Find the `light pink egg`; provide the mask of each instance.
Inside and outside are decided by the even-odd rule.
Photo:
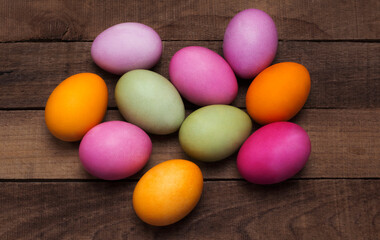
[[[170,62],[169,69],[170,80],[185,99],[193,103],[202,106],[214,104],[230,104],[236,97],[238,89],[237,81],[233,71],[226,61],[219,55],[210,49],[198,46],[190,46],[182,49],[175,53]]]
[[[258,184],[272,184],[281,182],[292,177],[304,167],[309,157],[311,149],[311,145],[309,137],[305,130],[296,124],[288,122],[275,122],[262,127],[251,135],[244,143],[239,151],[237,158],[237,166],[240,173],[247,181]]]
[[[162,42],[160,36],[150,27],[140,23],[130,22],[115,25],[105,30],[96,37],[92,45],[91,54],[94,61],[98,66],[107,71],[114,74],[121,75],[131,70],[138,69],[150,69],[159,61],[162,51]]]
[[[277,32],[275,24],[271,17],[263,11],[256,9],[247,9],[235,15],[229,23],[226,29],[223,42],[223,47],[224,57],[238,76],[247,79],[251,79],[264,69],[270,65],[276,55],[278,40]]]
[[[80,144],[79,151],[79,157],[85,169],[91,174],[96,177],[107,180],[119,180],[130,176],[136,173],[143,168],[149,159],[152,149],[152,144],[148,135],[140,128],[132,124],[121,121],[110,121],[99,124],[93,128],[85,135]]]

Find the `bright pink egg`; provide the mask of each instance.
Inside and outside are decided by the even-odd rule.
[[[292,177],[304,167],[309,157],[311,149],[311,145],[309,137],[305,130],[296,124],[289,122],[275,122],[262,127],[251,135],[244,143],[239,151],[237,159],[237,166],[240,173],[247,181],[258,184],[272,184],[281,182]]]
[[[96,177],[107,180],[119,180],[130,176],[136,173],[143,168],[149,159],[152,149],[152,144],[148,135],[140,128],[132,124],[121,121],[108,121],[100,124],[89,130],[80,143],[79,152],[79,157],[85,169],[91,174]]]
[[[278,41],[277,30],[274,22],[270,16],[261,10],[255,9],[247,9],[235,15],[229,23],[226,29],[223,42],[223,48],[224,56],[234,71],[240,78],[251,79],[271,64],[276,54]]]
[[[182,49],[175,53],[170,62],[169,69],[170,80],[184,98],[193,103],[202,106],[216,104],[230,104],[236,97],[238,89],[237,81],[233,71],[226,61],[219,55],[213,51],[203,47],[197,46],[190,46]]]

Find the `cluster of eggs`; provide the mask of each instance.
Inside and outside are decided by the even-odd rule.
[[[211,50],[198,46],[185,47],[174,54],[169,65],[170,81],[159,74],[148,70],[159,61],[162,51],[162,42],[159,36],[151,27],[138,23],[122,23],[109,28],[97,36],[92,45],[91,55],[95,63],[104,70],[121,76],[115,88],[115,97],[118,109],[126,121],[110,121],[101,123],[107,110],[108,94],[107,86],[102,78],[92,73],[82,73],[69,77],[57,86],[48,99],[45,110],[45,120],[48,128],[54,136],[64,141],[80,141],[79,157],[84,167],[90,174],[105,180],[116,180],[126,178],[140,171],[149,160],[152,150],[152,143],[147,133],[164,135],[179,131],[179,142],[185,153],[193,159],[208,162],[214,162],[227,158],[240,148],[237,157],[237,166],[240,173],[247,181],[259,184],[271,184],[283,181],[295,175],[305,165],[310,153],[310,141],[306,132],[299,126],[287,121],[297,114],[306,102],[310,89],[310,76],[305,67],[297,63],[287,62],[270,65],[276,55],[278,39],[276,27],[271,17],[261,10],[247,9],[237,14],[229,23],[224,36],[223,49],[225,59]],[[169,225],[185,217],[197,204],[203,191],[203,179],[201,171],[195,163],[179,158],[160,163],[145,173],[136,185],[133,195],[133,207],[136,213],[144,222],[158,226]],[[235,74],[242,79],[253,79],[246,96],[246,106],[248,114],[239,108],[230,105],[237,96],[238,84]],[[193,112],[186,118],[184,105],[181,96],[190,102],[202,107]],[[252,119],[263,126],[252,134]]]

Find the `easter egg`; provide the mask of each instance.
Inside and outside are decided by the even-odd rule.
[[[239,151],[237,159],[237,166],[240,173],[247,181],[258,184],[272,184],[281,182],[292,177],[304,167],[309,157],[311,149],[311,145],[309,137],[305,130],[296,124],[289,122],[275,122],[262,127],[253,133],[243,144]]]
[[[266,13],[257,9],[247,9],[235,15],[229,23],[224,34],[223,49],[224,57],[238,76],[247,79],[251,79],[264,69],[270,65],[276,55],[278,40],[277,32],[275,24],[271,17]]]
[[[279,121],[287,121],[296,115],[301,109],[307,100],[310,90],[310,76],[308,70],[303,65],[291,62],[283,62],[270,66],[260,73],[253,81],[249,87],[246,96],[246,107],[249,114],[258,124],[266,124]]]
[[[133,175],[142,169],[146,164],[149,159],[152,149],[152,143],[148,135],[140,128],[132,124],[122,121],[110,121],[99,124],[86,133],[80,144],[79,151],[79,156],[80,160],[87,172],[98,178],[109,180],[119,180]]]
[[[164,226],[172,224],[180,220],[190,213],[196,206],[201,196],[203,188],[203,177],[201,171],[197,165],[187,160],[173,159],[159,164],[147,171],[139,181],[136,186],[133,193],[133,207],[138,217],[143,221],[151,225],[158,226]]]
[[[186,154],[193,158],[201,161],[210,162],[218,161],[226,158],[235,152],[250,134],[252,127],[252,122],[248,115],[243,111],[235,107],[227,105],[210,105],[199,109],[190,114],[185,120],[182,125],[179,132],[179,140],[182,147]]]
[[[108,99],[108,92],[107,87],[103,79],[96,74],[88,73],[81,73],[72,76],[60,83],[53,91],[49,97],[45,109],[45,122],[50,132],[56,137],[64,141],[79,141],[86,133],[90,129],[101,122],[106,112]]]
[[[176,88],[164,77],[154,72],[147,70],[133,70],[123,75],[117,83],[115,90],[115,97],[118,108],[121,113],[126,120],[140,127],[149,133],[158,134],[169,134],[178,130],[185,117],[185,111],[183,102]]]
[[[182,49],[175,53],[170,62],[169,69],[170,80],[178,90],[184,98],[193,103],[202,106],[216,104],[229,104],[235,99],[238,89],[237,81],[233,71],[226,61],[218,54],[206,48],[197,46],[190,46]]]
[[[121,75],[133,69],[150,69],[159,61],[162,51],[162,42],[160,36],[150,27],[140,23],[132,22],[128,22],[115,25],[107,29],[98,35],[93,42],[91,49],[91,57],[98,66],[107,71],[114,74]]]

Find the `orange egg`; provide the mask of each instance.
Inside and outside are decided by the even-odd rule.
[[[296,115],[301,109],[307,100],[310,90],[310,76],[308,70],[303,65],[292,62],[283,62],[271,66],[262,71],[252,82],[248,89],[246,97],[246,107],[249,114],[257,123],[264,125],[272,122],[283,121],[287,121]]]
[[[155,226],[165,226],[179,221],[192,211],[198,202],[201,196],[203,188],[203,179],[201,171],[197,165],[190,161],[178,159],[174,159],[158,164],[147,172],[143,176],[136,185],[133,195],[133,207],[137,215],[142,221]]]
[[[59,84],[50,95],[45,108],[45,122],[50,132],[56,137],[64,141],[76,141],[81,140],[88,130],[101,122],[106,112],[108,99],[108,92],[107,87],[103,79],[97,75],[92,73],[79,73],[68,78]]]

